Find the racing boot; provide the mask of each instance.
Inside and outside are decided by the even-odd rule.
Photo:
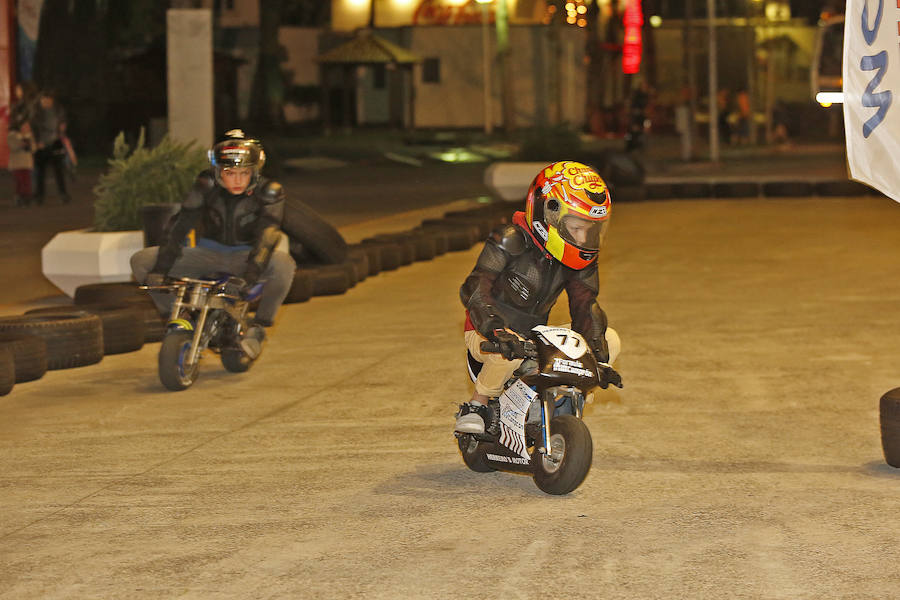
[[[254,323],[248,329],[240,342],[240,346],[249,359],[254,360],[261,354],[263,342],[267,339],[265,329],[261,324]]]
[[[487,413],[487,407],[477,400],[474,400],[461,406],[456,422],[455,431],[460,433],[475,434],[480,434],[485,432],[485,416]]]

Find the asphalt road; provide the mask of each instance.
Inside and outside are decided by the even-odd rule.
[[[888,598],[897,596],[900,525],[896,517],[900,472],[883,464],[878,433],[878,397],[899,383],[896,242],[900,207],[886,198],[857,198],[655,202],[617,205],[602,262],[601,301],[624,344],[618,364],[626,388],[598,393],[584,418],[594,437],[594,468],[582,486],[566,498],[543,495],[526,476],[472,473],[462,465],[451,432],[455,407],[470,394],[464,370],[458,286],[477,256],[478,247],[374,276],[345,294],[284,307],[262,359],[246,375],[229,375],[210,357],[195,387],[183,393],[164,392],[155,376],[156,344],[79,369],[52,372],[0,399],[0,598],[536,598]],[[564,300],[552,313],[556,322],[566,320]]]

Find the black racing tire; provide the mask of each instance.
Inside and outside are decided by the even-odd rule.
[[[760,194],[760,185],[756,182],[719,182],[713,184],[712,193],[715,198],[757,198]]]
[[[885,460],[888,465],[895,468],[900,468],[900,388],[895,388],[884,394],[880,400],[880,426],[882,447]]]
[[[337,295],[345,293],[351,286],[350,276],[347,269],[342,265],[320,265],[322,266],[308,267],[298,270],[309,274],[312,285],[312,295],[316,296]]]
[[[642,185],[619,185],[614,187],[610,185],[610,194],[614,202],[639,202],[647,200],[646,188]]]
[[[561,415],[553,418],[550,425],[551,431],[550,444],[555,453],[560,452],[560,462],[552,461],[544,455],[533,456],[533,477],[537,487],[546,493],[556,495],[564,495],[574,490],[583,482],[591,467],[593,446],[590,433],[584,422],[572,415]]]
[[[193,385],[199,375],[199,359],[191,366],[185,369],[184,362],[193,340],[193,331],[174,330],[167,333],[163,339],[158,357],[158,373],[161,383],[168,389],[172,391],[182,391]]]
[[[355,252],[362,252],[366,254],[368,265],[368,276],[372,276],[377,274],[382,270],[381,251],[377,246],[360,244],[355,244],[348,246],[348,254]]]
[[[401,265],[403,261],[403,251],[398,244],[385,242],[380,242],[370,239],[361,243],[360,246],[367,248],[367,250],[373,248],[378,252],[381,271],[392,271],[398,269]]]
[[[10,393],[14,386],[16,378],[14,356],[11,350],[5,346],[0,346],[0,396],[4,396]]]
[[[224,368],[228,371],[234,373],[240,373],[248,371],[255,361],[249,358],[240,348],[224,348],[221,352],[220,358]]]
[[[871,188],[860,182],[848,180],[835,180],[831,181],[822,181],[814,183],[814,191],[817,196],[826,197],[845,197],[866,196],[870,194]]]
[[[683,182],[673,184],[673,198],[709,198],[712,193],[712,185],[708,182]]]
[[[75,304],[104,304],[117,303],[142,297],[149,298],[147,292],[138,288],[139,284],[135,282],[112,282],[108,283],[85,284],[77,287],[73,299]]]
[[[41,336],[29,334],[0,334],[0,347],[6,347],[12,352],[15,366],[15,382],[20,383],[40,379],[47,371],[47,343]]]
[[[310,254],[323,264],[336,264],[345,262],[347,258],[347,244],[339,232],[308,205],[297,199],[288,197],[285,201],[282,229],[293,242],[301,244],[305,252]]]
[[[814,195],[814,188],[811,182],[807,181],[775,181],[762,184],[763,195],[769,197],[802,197]]]
[[[75,314],[84,313],[97,315],[101,319],[103,334],[103,347],[104,355],[132,352],[140,349],[144,345],[146,334],[146,327],[142,307],[133,304],[122,303],[118,304],[90,304],[39,308],[26,311],[25,315],[38,314]]]
[[[420,231],[409,231],[405,232],[378,235],[375,239],[393,242],[397,243],[401,245],[406,245],[412,248],[411,261],[423,261],[433,259],[436,255],[436,243],[433,238]]]
[[[484,237],[479,236],[478,229],[463,223],[455,223],[443,220],[427,220],[422,222],[420,229],[426,232],[438,231],[446,234],[448,242],[448,251],[452,252],[457,251],[463,251],[467,250],[480,241],[483,241]]]
[[[294,275],[291,287],[285,299],[284,304],[296,303],[308,301],[313,296],[313,284],[312,275],[309,270],[297,269]]]
[[[138,310],[144,323],[145,336],[144,341],[145,343],[161,341],[165,335],[168,316],[163,317],[149,295],[144,296],[123,300],[122,303],[135,308]]]
[[[354,247],[350,247],[348,250],[348,260],[354,267],[357,283],[364,281],[368,277],[370,272],[369,256],[367,251]]]
[[[434,241],[435,245],[435,256],[440,256],[447,253],[449,250],[449,235],[446,231],[436,230],[427,231],[417,228],[413,230],[421,233],[424,235],[430,236]]]
[[[458,438],[458,446],[464,462],[469,469],[476,472],[483,473],[491,472],[495,470],[487,461],[483,444],[481,444],[472,435],[464,434]]]
[[[675,197],[673,185],[669,183],[648,183],[644,185],[645,197],[648,200],[666,200]]]
[[[41,336],[46,343],[47,353],[47,370],[64,369],[90,365],[100,362],[103,357],[103,340],[102,323],[100,317],[90,314],[67,315],[51,314],[49,315],[28,315],[9,317],[0,317],[0,333],[21,334],[32,334]]]
[[[494,226],[492,219],[485,217],[464,217],[460,216],[454,217],[445,217],[441,220],[447,224],[455,224],[457,223],[469,225],[477,229],[478,237],[480,239],[484,239],[493,230]]]
[[[379,234],[373,237],[364,239],[363,243],[389,243],[395,245],[399,250],[399,254],[400,258],[398,266],[403,266],[411,264],[415,260],[416,254],[415,244],[407,238],[402,237],[397,234]]]

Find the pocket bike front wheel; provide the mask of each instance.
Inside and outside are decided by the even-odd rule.
[[[495,469],[489,465],[485,456],[485,451],[483,447],[475,437],[469,434],[463,434],[458,439],[458,444],[463,460],[467,467],[473,471],[483,473],[495,471]]]
[[[193,339],[193,331],[176,330],[166,334],[162,341],[158,359],[158,371],[160,380],[165,387],[172,391],[180,391],[188,388],[195,382],[199,374],[199,354],[193,364],[186,364]]]
[[[221,352],[221,362],[226,370],[233,373],[240,373],[248,371],[255,360],[249,358],[240,348],[224,348]]]
[[[592,439],[589,430],[582,420],[572,415],[560,415],[551,420],[550,448],[548,453],[533,456],[533,478],[538,488],[548,494],[561,495],[571,492],[581,484],[589,472],[592,461]]]

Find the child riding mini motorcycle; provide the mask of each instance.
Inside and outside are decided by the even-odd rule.
[[[618,336],[607,324],[606,315],[597,302],[599,286],[597,259],[610,219],[611,203],[608,189],[602,178],[589,166],[573,161],[552,163],[540,171],[530,185],[525,201],[525,212],[515,212],[511,224],[494,231],[487,240],[473,270],[461,286],[460,296],[467,313],[465,336],[471,373],[475,376],[475,392],[458,413],[455,430],[458,436],[482,436],[494,421],[492,414],[499,408],[493,401],[499,397],[526,355],[522,348],[523,340],[531,338],[535,328],[546,325],[552,308],[563,290],[567,292],[572,330],[582,339],[593,359],[582,361],[578,369],[591,365],[598,370],[591,386],[622,386],[621,379],[611,366],[621,348]]]

